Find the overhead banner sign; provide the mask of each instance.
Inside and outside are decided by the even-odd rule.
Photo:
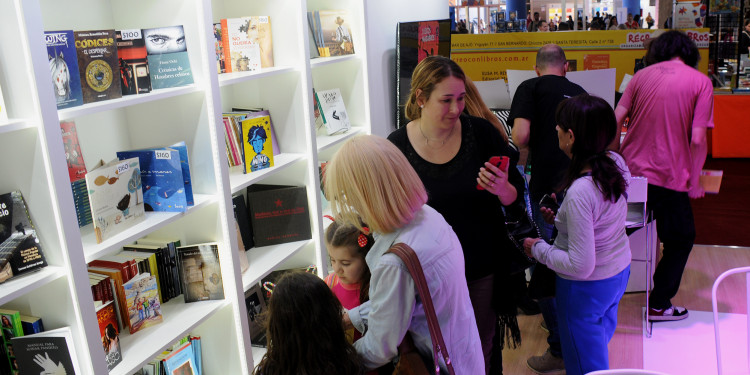
[[[615,87],[619,87],[625,74],[633,75],[636,62],[645,56],[644,41],[656,36],[664,30],[629,30],[583,31],[483,34],[451,34],[451,59],[458,63],[471,79],[477,81],[485,81],[502,79],[507,82],[506,70],[533,70],[537,51],[543,45],[553,43],[562,47],[566,54],[571,71],[616,68],[616,78]],[[708,51],[709,29],[689,29],[684,31],[697,44],[701,57],[698,68],[702,72],[706,73],[708,68]]]

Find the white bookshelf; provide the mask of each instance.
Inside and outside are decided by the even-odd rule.
[[[323,239],[318,168],[321,153],[330,154],[353,135],[370,133],[364,4],[343,0],[295,0],[272,2],[251,2],[240,0],[28,0],[0,1],[0,34],[17,36],[0,44],[0,81],[10,120],[0,125],[0,180],[0,194],[20,189],[26,201],[49,266],[0,285],[0,306],[42,317],[46,328],[71,327],[81,370],[86,375],[107,373],[85,262],[113,253],[144,236],[179,238],[183,245],[209,241],[218,241],[226,299],[186,304],[180,296],[161,306],[165,322],[132,334],[120,333],[123,360],[110,374],[130,375],[186,333],[201,335],[205,374],[249,374],[265,351],[251,346],[243,292],[274,270],[315,263],[321,274],[326,273],[327,261]],[[60,110],[56,108],[43,38],[44,30],[81,30],[141,28],[183,25],[195,84]],[[146,220],[98,244],[90,226],[79,229],[58,122],[75,121],[86,167],[115,158],[115,151],[187,142],[196,204],[184,213],[147,213]],[[241,255],[238,251],[231,199],[233,194],[245,194],[245,188],[256,183],[306,186],[313,234],[310,240],[253,249]],[[227,166],[221,113],[234,107],[262,107],[269,110],[281,150],[272,168],[247,175]],[[271,18],[275,66],[255,72],[217,74],[212,24],[226,18],[265,14]],[[307,10],[348,9],[356,55],[309,60]],[[319,137],[314,127],[312,89],[340,88],[354,127],[346,134]],[[247,256],[251,266],[244,273],[240,271],[239,256]]]

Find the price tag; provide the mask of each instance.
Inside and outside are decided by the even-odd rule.
[[[142,37],[141,30],[139,29],[130,29],[126,30],[121,30],[120,32],[121,36],[121,40],[126,40],[141,39]]]
[[[126,162],[118,164],[117,167],[117,174],[120,175],[129,170],[130,168],[129,162],[126,161]]]
[[[153,152],[155,152],[155,155],[156,159],[165,160],[171,160],[171,154],[169,151],[161,150],[157,150]]]

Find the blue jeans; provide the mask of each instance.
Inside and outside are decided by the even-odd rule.
[[[549,332],[547,340],[551,354],[558,358],[562,356],[562,352],[557,317],[557,308],[555,298],[545,298],[538,301],[544,322]],[[554,228],[554,225],[545,222],[539,210],[540,207],[538,202],[531,201],[530,206],[532,210],[532,218],[539,228],[543,239],[550,243]]]
[[[567,375],[582,375],[593,371],[609,369],[608,354],[608,344],[614,334],[617,324],[617,314],[619,303],[625,291],[630,273],[630,265],[615,276],[603,280],[585,281],[568,280],[557,276],[556,297],[559,308],[558,315],[560,334],[566,371]]]

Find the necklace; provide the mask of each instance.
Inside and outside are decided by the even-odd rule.
[[[422,120],[420,117],[419,122],[419,128],[421,133],[425,140],[425,144],[429,146],[430,139],[427,136],[424,132],[421,126],[422,124]],[[452,136],[453,130],[454,130],[456,126],[454,125],[451,129],[449,133],[444,139],[440,141],[440,147],[444,146],[446,141]]]

